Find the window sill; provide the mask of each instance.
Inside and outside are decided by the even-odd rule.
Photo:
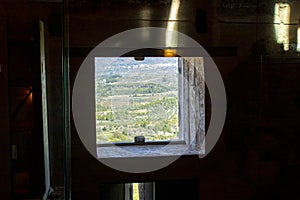
[[[198,148],[190,146],[185,144],[181,144],[161,145],[151,145],[143,144],[145,145],[123,146],[109,146],[97,147],[97,155],[99,159],[108,158],[129,158],[150,157],[158,157],[171,156],[192,155],[196,155],[203,154],[205,153],[203,148],[199,150]]]

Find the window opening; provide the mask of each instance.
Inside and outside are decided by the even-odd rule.
[[[179,134],[178,113],[179,108],[178,103],[178,57],[146,57],[143,59],[136,59],[133,57],[120,57],[116,58],[100,57],[95,57],[95,73],[96,133],[97,143],[124,142],[133,142],[136,136],[144,136],[147,141],[179,140]]]
[[[204,150],[205,124],[205,109],[204,98],[205,94],[204,71],[204,59],[201,57],[97,57],[94,59],[95,71],[95,110],[96,142],[98,147],[103,147],[113,144],[120,146],[148,144],[155,145],[165,145],[171,142],[178,145],[187,144],[193,149]],[[101,149],[102,153],[107,152],[104,148]],[[119,151],[116,149],[115,153],[117,157]],[[143,153],[142,149],[138,149],[140,153]],[[149,152],[145,149],[145,155]],[[106,150],[111,152],[111,148]],[[132,151],[136,152],[134,147]]]

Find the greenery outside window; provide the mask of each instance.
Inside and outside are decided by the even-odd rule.
[[[202,57],[95,57],[94,61],[95,69],[95,108],[96,130],[96,139],[98,146],[106,146],[110,144],[119,145],[129,145],[134,144],[135,138],[141,136],[145,138],[144,144],[157,144],[169,142],[200,145],[204,143],[204,69]]]

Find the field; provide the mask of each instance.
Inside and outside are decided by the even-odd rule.
[[[96,112],[96,120],[97,142],[101,143],[110,142],[133,142],[135,136],[145,136],[147,141],[178,139],[178,64],[177,58],[147,58],[143,61],[137,61],[132,58],[95,58]]]

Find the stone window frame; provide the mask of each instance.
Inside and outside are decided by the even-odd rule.
[[[134,152],[138,151],[138,156],[159,156],[148,154],[149,150],[154,149],[162,145],[173,144],[174,147],[170,147],[170,151],[166,156],[174,155],[178,155],[178,153],[175,149],[181,150],[187,146],[190,147],[184,153],[188,155],[203,154],[205,151],[205,96],[204,57],[178,57],[178,70],[179,74],[178,81],[179,86],[178,91],[179,110],[178,114],[179,122],[179,141],[151,141],[137,144],[133,142],[119,143],[106,143],[99,145],[97,142],[97,155],[102,158],[105,157],[109,158],[118,157],[132,157],[132,154],[124,154],[124,151],[118,151],[119,147]]]

